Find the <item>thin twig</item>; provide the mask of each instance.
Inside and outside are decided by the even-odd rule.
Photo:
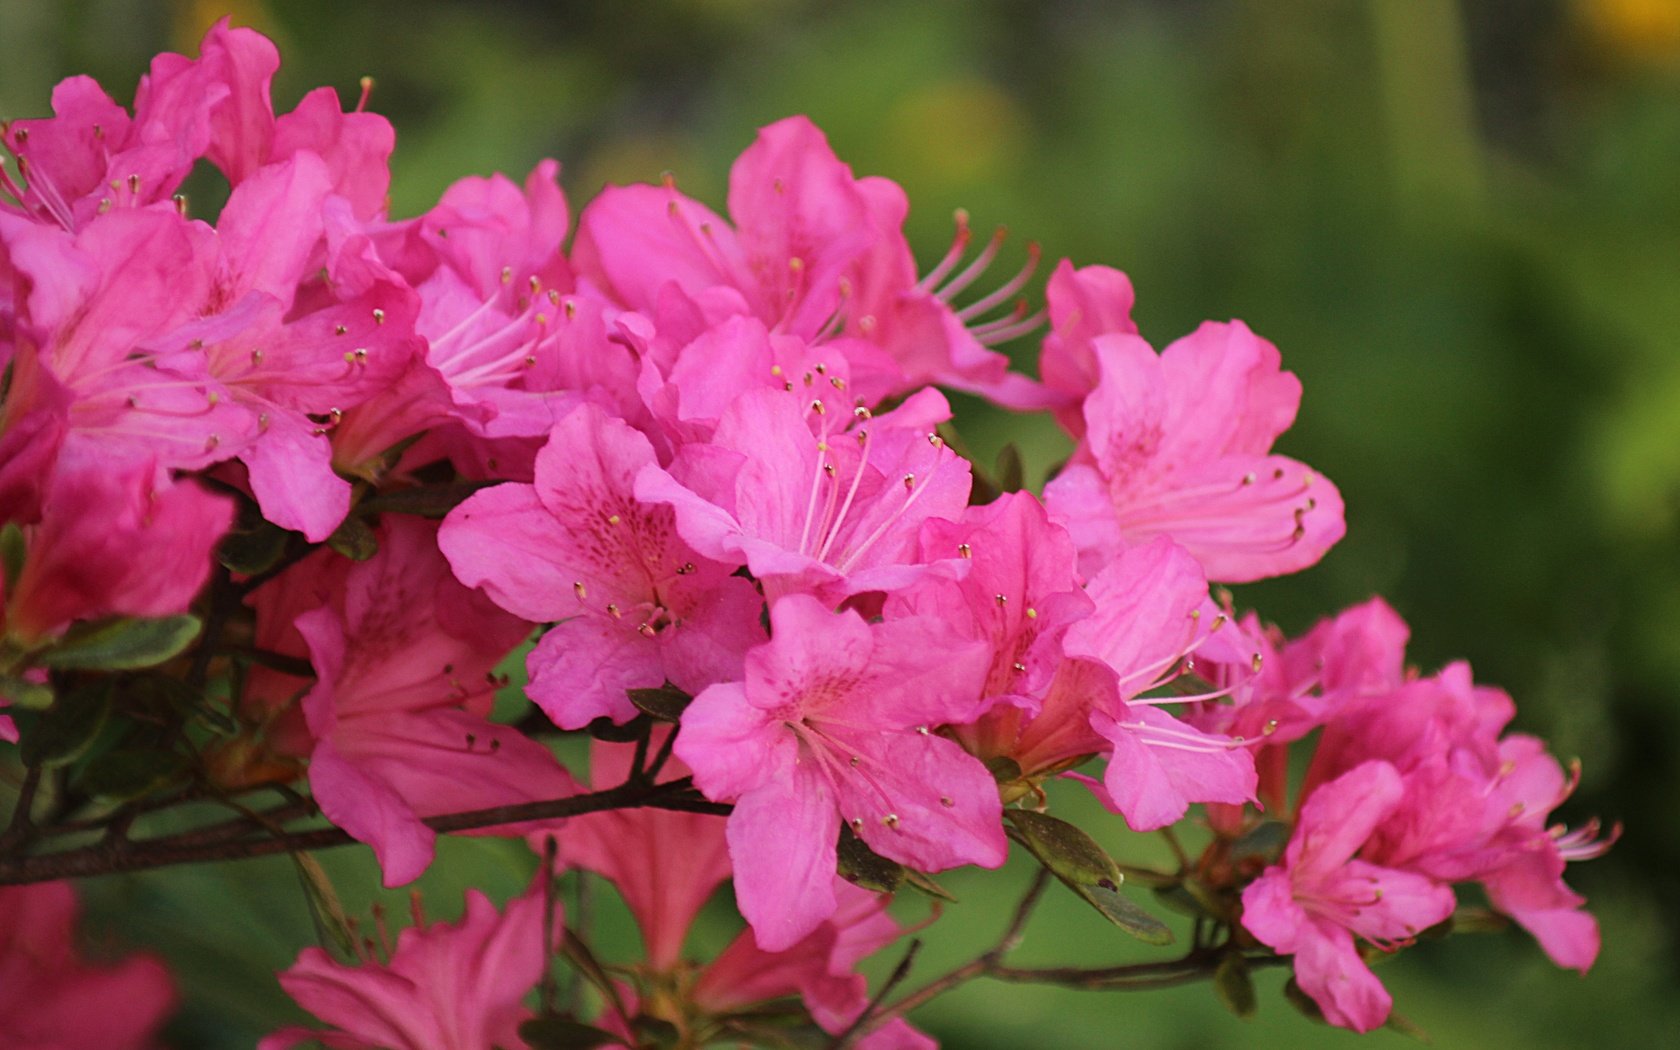
[[[318,850],[351,844],[357,840],[337,827],[326,827],[254,838],[262,829],[248,821],[237,821],[151,840],[125,840],[34,856],[0,859],[0,885],[149,869],[185,863],[251,858],[301,850]],[[422,822],[437,832],[444,833],[555,819],[606,810],[644,807],[726,815],[732,807],[695,796],[690,778],[653,785],[627,784],[599,792],[427,817]],[[292,803],[262,813],[264,819],[278,823],[300,816]]]

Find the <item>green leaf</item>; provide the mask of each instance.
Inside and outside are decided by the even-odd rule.
[[[100,679],[68,689],[56,698],[56,702],[41,715],[20,742],[22,760],[29,766],[58,767],[74,761],[86,752],[106,723],[111,710],[112,688],[110,679]]]
[[[428,518],[442,518],[476,492],[497,482],[459,482],[383,492],[377,494],[362,502],[357,509],[357,514],[396,513],[415,515]]]
[[[1247,961],[1241,953],[1233,951],[1226,954],[1216,968],[1213,979],[1215,991],[1223,1005],[1234,1015],[1245,1020],[1252,1018],[1256,1012],[1257,1004],[1255,991]]]
[[[1158,919],[1119,893],[1123,876],[1118,866],[1090,836],[1073,825],[1042,813],[1017,809],[1005,811],[1010,836],[1022,845],[1061,881],[1122,930],[1146,943],[1164,945],[1173,942],[1173,932]]]
[[[314,856],[306,852],[293,852],[291,856],[296,866],[299,878],[305,892],[305,899],[319,936],[328,939],[337,950],[341,960],[350,961],[357,957],[355,934],[351,923],[329,877]]]
[[[362,517],[352,515],[345,518],[327,539],[326,544],[332,549],[350,560],[359,562],[371,559],[378,551],[378,540],[372,529]]]
[[[33,682],[17,677],[0,675],[0,698],[8,700],[13,707],[29,710],[44,710],[51,706],[55,695],[49,684]]]
[[[126,802],[147,796],[184,782],[190,777],[191,765],[185,757],[175,752],[157,749],[124,747],[112,750],[100,756],[83,769],[77,780],[77,786],[87,794],[106,802]]]
[[[1250,829],[1232,843],[1230,857],[1233,862],[1254,858],[1270,864],[1280,856],[1287,844],[1291,833],[1290,825],[1280,821],[1266,820]]]
[[[674,723],[679,721],[681,715],[693,698],[687,693],[671,684],[667,683],[661,687],[627,690],[628,697],[635,707],[655,720]]]
[[[40,665],[61,669],[98,670],[129,670],[155,666],[180,654],[197,638],[202,626],[198,618],[189,614],[162,618],[146,619],[125,617],[106,620],[73,629],[56,645],[37,654],[34,658]]]
[[[21,527],[15,522],[9,522],[0,529],[0,583],[1,593],[14,593],[22,572],[26,553],[25,542]]]
[[[293,534],[287,530],[259,517],[250,528],[238,528],[228,533],[218,545],[216,554],[219,562],[233,572],[248,576],[265,572],[280,561]]]
[[[622,1043],[622,1038],[604,1030],[564,1017],[550,1016],[533,1018],[522,1023],[519,1028],[519,1036],[531,1050],[582,1050]]]
[[[907,872],[903,865],[877,854],[855,834],[849,826],[843,823],[837,845],[838,874],[850,882],[870,891],[890,893],[895,892],[904,883]]]
[[[1002,447],[997,454],[995,465],[997,485],[1002,492],[1013,492],[1021,490],[1024,486],[1024,466],[1019,449],[1013,441]]]

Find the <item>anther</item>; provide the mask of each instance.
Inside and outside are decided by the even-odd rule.
[[[251,364],[256,365],[261,363],[264,357],[264,350],[260,349],[253,349],[250,354]]]
[[[647,622],[643,622],[637,627],[638,632],[644,637],[651,639],[655,637],[657,632],[653,626]]]
[[[580,581],[576,581],[573,586],[576,597],[581,601],[587,598],[587,590],[585,584]]]
[[[810,409],[818,415],[826,415],[826,408],[824,404],[819,398],[811,402]]]
[[[130,174],[126,180],[128,188],[131,194],[138,195],[141,185],[141,181],[138,174]]]
[[[341,324],[336,324],[334,330],[334,334],[338,336],[346,335],[348,330],[346,325]]]
[[[1027,666],[1023,663],[1018,661],[1012,664],[1014,671],[1023,673],[1027,670]]]
[[[616,603],[608,603],[606,610],[609,615],[615,618],[620,618],[622,613]]]
[[[511,267],[504,266],[501,272],[501,282],[504,284],[509,284],[512,280],[513,272]]]
[[[621,523],[622,519],[621,516],[615,513],[608,517],[608,523],[615,526]]]
[[[861,758],[856,755],[852,755],[849,761],[849,765],[853,768],[858,767],[861,763]]]
[[[915,482],[915,477],[914,473],[906,473],[903,477],[902,481],[907,491],[913,491]]]
[[[944,447],[944,440],[936,433],[929,433],[928,438],[929,444],[936,449]]]
[[[949,808],[954,806],[954,800],[947,796],[941,796],[939,801],[942,806]]]
[[[1252,671],[1257,674],[1260,673],[1263,662],[1263,654],[1260,652],[1255,652],[1252,656],[1251,663]]]
[[[968,559],[972,559],[972,546],[966,543],[960,543],[957,548],[958,553],[961,558]]]
[[[997,604],[1001,607],[1006,605],[1008,600],[1006,594],[999,593],[994,596]]]
[[[1036,608],[1032,607],[1028,607],[1025,611],[1025,616],[1029,619],[1036,619],[1038,615]]]
[[[376,325],[382,325],[385,321],[385,312],[380,308],[374,308],[371,312]]]
[[[898,815],[893,813],[889,813],[882,817],[882,823],[889,828],[897,828],[900,822]]]
[[[866,421],[872,419],[872,413],[867,407],[859,405],[853,409],[853,414],[855,418],[861,421]]]

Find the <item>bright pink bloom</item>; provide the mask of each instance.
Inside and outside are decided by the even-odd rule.
[[[0,888],[0,1027],[8,1050],[149,1050],[159,1046],[157,1032],[177,1001],[164,963],[151,955],[136,955],[111,965],[95,965],[82,958],[76,946],[77,902],[69,882],[53,882]]]
[[[789,591],[810,590],[835,599],[867,590],[891,591],[910,583],[926,570],[918,561],[917,533],[923,521],[936,517],[955,520],[966,504],[971,481],[968,464],[945,447],[928,425],[948,415],[944,399],[931,389],[880,418],[861,408],[837,421],[825,402],[795,390],[747,390],[728,406],[710,444],[684,446],[668,471],[650,464],[637,476],[636,493],[641,500],[671,505],[680,535],[696,550],[726,565],[747,565],[772,599]]]
[[[1122,814],[1134,830],[1153,830],[1179,820],[1192,802],[1241,802],[1253,799],[1257,779],[1252,758],[1242,741],[1202,731],[1162,709],[1178,698],[1145,699],[1141,695],[1177,677],[1184,660],[1219,626],[1207,612],[1206,583],[1196,562],[1181,548],[1161,537],[1144,546],[1130,548],[1092,580],[1085,591],[1095,604],[1095,613],[1071,625],[1064,641],[1066,655],[1098,663],[1109,670],[1112,696],[1091,706],[1090,724],[1111,746],[1101,799]]]
[[[224,496],[212,495],[190,482],[168,485],[148,463],[105,470],[92,466],[59,470],[51,477],[40,522],[25,527],[26,553],[23,570],[8,594],[0,579],[0,635],[29,647],[61,633],[74,622],[114,615],[157,617],[184,613],[209,576],[212,549],[232,522],[232,502]]]
[[[1081,405],[1101,380],[1101,366],[1092,342],[1096,337],[1113,334],[1135,335],[1139,332],[1130,315],[1136,297],[1126,274],[1106,266],[1075,267],[1066,259],[1058,263],[1047,284],[1046,295],[1051,330],[1043,339],[1040,367],[1045,389],[1062,400],[1054,407],[1057,420],[1075,439],[1084,435],[1086,427]]]
[[[325,1032],[291,1027],[264,1038],[258,1050],[284,1050],[315,1039],[337,1050],[523,1050],[527,1044],[518,1036],[518,1026],[532,1015],[522,1001],[540,980],[547,961],[542,939],[544,898],[537,892],[510,901],[501,915],[479,890],[467,890],[465,916],[457,923],[405,929],[386,963],[370,962],[355,967],[338,964],[319,948],[305,948],[292,967],[279,975],[280,984],[297,1002],[334,1029]]]
[[[843,818],[875,851],[924,871],[971,863],[991,867],[1002,863],[1006,850],[995,783],[980,763],[928,729],[972,720],[980,703],[978,687],[988,661],[983,644],[961,641],[936,622],[914,617],[871,626],[853,611],[836,614],[806,595],[789,595],[772,608],[772,641],[747,654],[745,682],[714,685],[698,696],[684,714],[675,752],[694,770],[695,782],[708,797],[737,803],[727,825],[737,900],[765,951],[786,950],[812,931],[838,906],[831,885],[839,823]]]
[[[857,393],[868,403],[935,381],[1024,404],[1039,397],[1036,383],[1006,374],[1008,358],[985,348],[982,342],[1001,342],[1037,324],[1018,325],[1019,317],[987,325],[978,318],[1021,288],[1031,270],[959,313],[948,303],[984,270],[997,246],[941,287],[969,242],[963,226],[952,256],[920,282],[901,228],[909,206],[901,189],[883,178],[857,178],[833,153],[822,133],[805,117],[793,117],[764,128],[732,168],[728,204],[734,227],[700,204],[678,193],[673,184],[606,189],[582,214],[573,258],[581,277],[620,303],[650,316],[673,310],[672,298],[684,298],[701,310],[722,290],[773,331],[817,342],[845,334],[884,350],[891,370],[877,368],[878,360],[856,362]]]
[[[1341,498],[1333,485],[1296,460],[1268,454],[1273,442],[1293,421],[1301,391],[1293,374],[1279,371],[1278,351],[1239,322],[1205,325],[1158,355],[1141,339],[1127,335],[1105,335],[1092,340],[1101,378],[1083,407],[1088,430],[1073,465],[1046,487],[1046,503],[1075,537],[1086,573],[1093,574],[1126,546],[1164,535],[1188,549],[1215,581],[1242,582],[1293,572],[1316,563],[1345,530]]]
[[[1243,892],[1243,926],[1281,954],[1294,955],[1296,979],[1333,1024],[1366,1032],[1386,1021],[1393,1001],[1358,953],[1354,935],[1386,951],[1448,917],[1456,905],[1451,889],[1431,879],[1355,858],[1376,827],[1400,806],[1404,789],[1399,774],[1387,763],[1369,762],[1320,787],[1306,802],[1281,866],[1272,866]]]
[[[389,886],[410,882],[430,864],[435,834],[420,821],[421,816],[565,796],[575,791],[575,784],[546,748],[510,727],[486,721],[494,687],[488,674],[530,628],[456,582],[436,548],[431,525],[415,519],[392,516],[380,530],[380,551],[374,558],[322,579],[324,604],[295,618],[296,639],[280,651],[303,644],[319,678],[301,701],[311,743],[309,775],[314,798],[328,819],[374,848]],[[277,588],[273,600],[258,592],[259,622],[270,600],[286,605],[285,590]],[[315,567],[303,562],[290,571],[306,575]],[[489,833],[518,834],[518,827],[499,827]]]
[[[529,620],[559,622],[530,654],[530,696],[563,728],[579,728],[598,716],[623,723],[637,714],[624,693],[628,688],[655,687],[669,680],[692,692],[738,676],[742,654],[763,639],[759,618],[762,602],[750,582],[730,575],[730,566],[709,560],[684,543],[669,507],[637,500],[632,485],[640,470],[657,469],[652,448],[640,433],[587,403],[560,420],[536,462],[536,485],[507,484],[479,492],[449,514],[439,541],[461,581],[483,587],[495,603]]]

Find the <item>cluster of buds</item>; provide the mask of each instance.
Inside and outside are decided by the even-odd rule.
[[[1377,599],[1289,641],[1218,588],[1307,569],[1344,534],[1343,502],[1331,481],[1271,447],[1293,421],[1302,391],[1273,346],[1239,322],[1206,324],[1158,352],[1137,333],[1130,282],[1116,269],[1056,264],[1039,314],[1018,299],[1038,260],[976,295],[1002,236],[973,251],[965,215],[947,256],[920,274],[903,235],[907,198],[890,180],[855,176],[803,117],[766,126],[731,169],[726,218],[664,183],[606,188],[573,221],[550,160],[524,180],[464,178],[418,219],[386,216],[390,124],[322,88],[278,116],[269,97],[279,55],[264,37],[220,24],[195,58],[159,55],[128,112],[85,77],[58,86],[53,117],[5,125],[0,221],[0,735],[14,742],[27,777],[0,855],[50,863],[53,819],[112,817],[121,834],[163,803],[277,790],[375,851],[387,886],[406,885],[431,865],[439,817],[501,808],[517,816],[454,827],[529,838],[541,860],[536,888],[501,911],[474,894],[459,925],[421,926],[342,961],[309,949],[281,984],[331,1026],[330,1046],[534,1046],[562,1024],[631,1046],[749,1041],[768,1004],[798,998],[805,1022],[862,1047],[924,1047],[932,1042],[869,996],[857,962],[900,936],[884,892],[958,866],[999,867],[1015,841],[1122,927],[1150,940],[1169,931],[1116,891],[1120,870],[1095,842],[1194,821],[1205,850],[1155,881],[1199,916],[1192,958],[1225,980],[1258,958],[1292,957],[1299,988],[1330,1023],[1365,1031],[1386,1021],[1391,1001],[1365,961],[1454,920],[1456,884],[1477,883],[1561,965],[1584,970],[1597,954],[1597,927],[1562,880],[1564,862],[1602,851],[1596,833],[1547,825],[1574,782],[1533,737],[1504,734],[1513,705],[1457,664],[1428,677],[1405,665],[1406,626]],[[554,954],[588,955],[558,916],[551,879],[567,869],[592,871],[615,884],[643,929],[646,960],[610,971],[579,963],[599,1002],[583,1019],[528,1005]],[[1075,448],[1039,496],[964,459],[941,386],[1056,418]],[[589,795],[542,739],[555,729],[594,733],[593,790],[631,807],[545,820],[541,803]],[[706,965],[683,957],[686,930],[711,892],[729,879],[746,930]],[[498,666],[530,638],[527,695],[547,719],[491,720]],[[1092,791],[1116,822],[1087,832],[1051,816],[1052,791]],[[214,223],[193,217],[182,180],[208,165],[230,188]],[[1044,328],[1036,381],[993,347]]]

